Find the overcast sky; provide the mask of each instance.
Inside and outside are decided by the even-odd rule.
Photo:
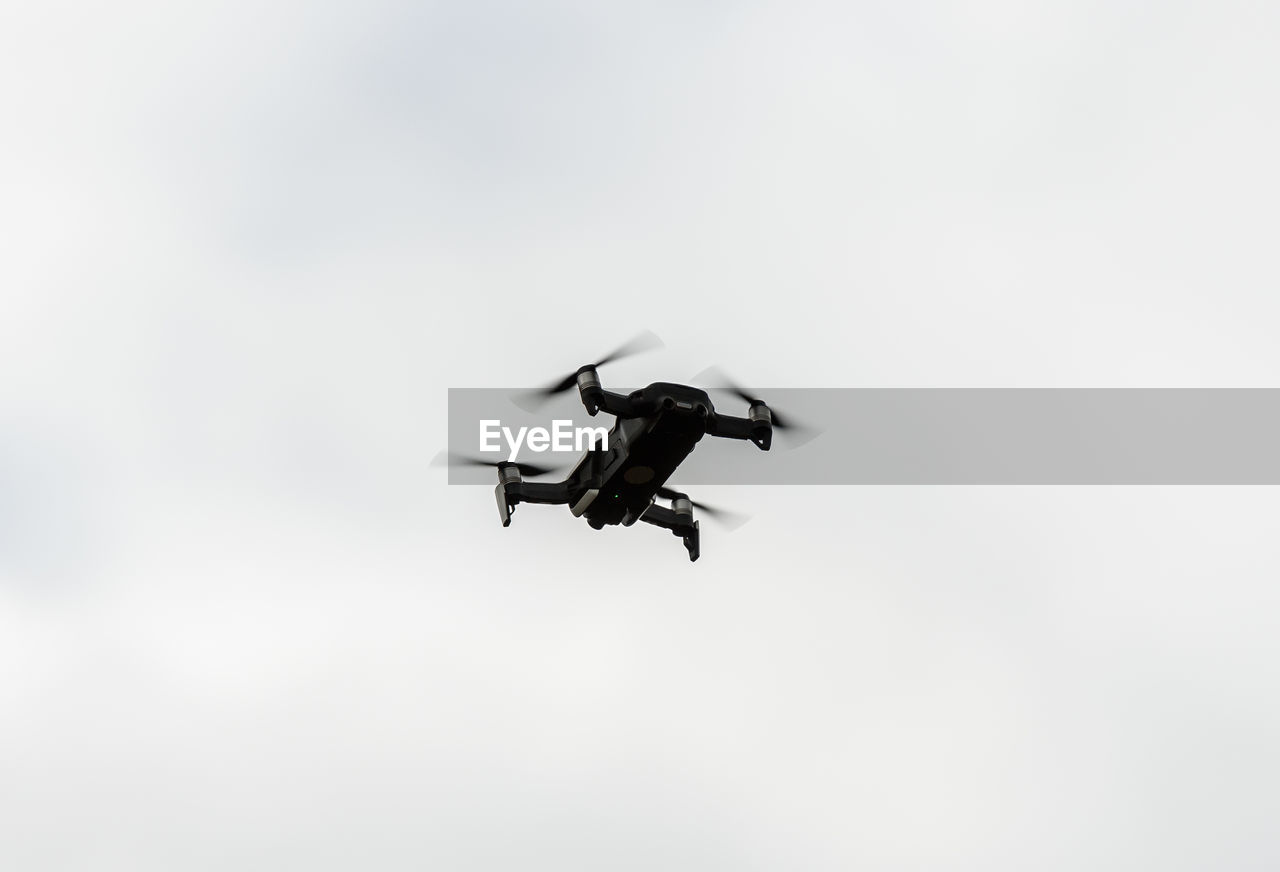
[[[654,527],[592,531],[560,508],[526,508],[502,530],[489,487],[448,487],[429,461],[445,442],[446,388],[543,383],[651,327],[668,347],[609,368],[617,384],[686,379],[715,363],[757,384],[846,387],[1277,386],[1280,11],[1262,3],[708,3],[10,4],[0,15],[0,865],[7,869],[883,870],[1274,869],[1278,864],[1279,495],[1273,488],[715,487],[698,494],[755,516],[732,535],[707,526],[699,563]]]

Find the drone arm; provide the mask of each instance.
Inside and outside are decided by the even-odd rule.
[[[519,501],[523,502],[547,504],[564,504],[569,502],[568,482],[549,483],[521,482],[518,491]]]
[[[718,437],[751,441],[762,450],[768,451],[771,444],[772,426],[769,420],[758,418],[743,418],[715,413],[708,418],[707,434]]]
[[[628,396],[609,391],[600,390],[597,409],[619,418],[629,418],[636,417],[638,413],[632,400]],[[594,414],[591,410],[591,405],[584,395],[584,403],[589,413]]]
[[[575,377],[581,401],[589,415],[594,416],[601,410],[621,419],[635,417],[643,411],[638,409],[630,396],[604,390],[594,366],[586,366],[579,370]]]
[[[698,522],[692,519],[691,514],[681,514],[659,505],[651,505],[640,517],[641,521],[670,530],[675,535],[680,536],[689,554],[690,561],[696,561],[700,553],[700,539]]]
[[[548,504],[565,504],[570,503],[569,482],[547,483],[526,482],[518,478],[508,481],[500,481],[495,490],[495,494],[503,527],[510,526],[510,517],[516,505],[522,502]]]

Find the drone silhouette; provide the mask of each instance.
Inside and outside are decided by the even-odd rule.
[[[554,397],[577,387],[583,406],[591,417],[603,412],[616,418],[606,441],[593,444],[563,481],[553,483],[527,482],[524,478],[549,474],[553,468],[522,462],[496,461],[450,454],[450,466],[496,466],[498,481],[495,493],[503,527],[509,526],[516,507],[522,503],[568,505],[574,517],[584,517],[594,530],[610,525],[632,526],[637,520],[666,529],[681,538],[692,562],[700,556],[699,522],[694,517],[694,509],[730,525],[739,515],[692,500],[683,492],[666,486],[667,481],[705,435],[753,442],[761,451],[770,451],[774,431],[796,427],[754,395],[720,377],[721,386],[748,404],[746,418],[718,413],[707,392],[696,387],[659,381],[625,395],[603,389],[597,370],[610,363],[662,345],[655,335],[645,332],[593,363],[587,364],[549,386],[521,394],[512,401],[532,412]],[[658,498],[670,501],[670,508],[656,504]]]

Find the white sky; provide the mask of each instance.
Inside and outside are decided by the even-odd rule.
[[[0,17],[0,863],[13,869],[1269,869],[1278,866],[1277,496],[1272,488],[715,488],[702,495],[756,516],[732,537],[709,528],[693,566],[676,539],[651,528],[593,532],[558,509],[527,508],[503,531],[488,488],[447,488],[427,463],[443,443],[446,387],[540,383],[651,327],[669,347],[611,368],[617,383],[688,378],[713,362],[760,384],[833,386],[1277,386],[1278,11],[1260,3],[347,4],[271,3],[6,6]]]

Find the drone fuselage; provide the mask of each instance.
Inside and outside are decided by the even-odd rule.
[[[668,383],[655,383],[628,396],[631,401],[655,410],[643,416],[618,419],[610,431],[607,448],[588,452],[568,478],[580,485],[570,506],[574,514],[584,517],[594,527],[633,523],[651,506],[658,491],[693,450],[706,433],[709,417],[714,414],[714,408],[706,392],[691,387]]]

